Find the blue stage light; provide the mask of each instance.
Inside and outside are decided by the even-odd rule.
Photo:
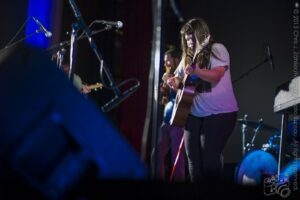
[[[51,17],[52,9],[52,0],[29,0],[28,6],[28,10],[27,14],[28,18],[34,17],[40,21],[41,23],[46,29],[51,31],[51,27],[52,21]],[[25,31],[26,36],[29,36],[26,40],[26,43],[41,48],[45,48],[49,47],[50,43],[50,38],[47,38],[43,32],[41,32],[32,36],[30,36],[33,33],[40,28],[36,22],[32,19],[30,19],[27,24],[26,27],[26,33]]]

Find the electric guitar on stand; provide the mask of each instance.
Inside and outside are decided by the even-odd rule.
[[[171,125],[174,125],[180,127],[184,127],[189,113],[190,113],[190,109],[193,102],[193,99],[195,95],[196,88],[195,84],[195,80],[191,79],[190,75],[185,74],[185,75],[182,81],[182,87],[178,88],[178,89],[173,109],[172,115],[170,121]],[[189,65],[192,66],[195,64],[195,60],[198,54],[203,50],[205,46],[209,43],[210,36],[209,34],[201,44],[199,49],[195,52],[192,63]]]

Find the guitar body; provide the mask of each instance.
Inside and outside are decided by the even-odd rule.
[[[170,124],[179,127],[184,127],[188,116],[190,112],[191,106],[193,102],[193,99],[195,95],[195,86],[192,84],[187,84],[189,85],[184,85],[183,88],[178,90],[177,93],[173,109],[172,114],[170,121]]]

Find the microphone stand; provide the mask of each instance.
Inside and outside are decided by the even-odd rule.
[[[69,0],[69,3],[72,9],[77,20],[78,29],[81,28],[88,39],[90,46],[100,63],[102,63],[102,68],[106,74],[107,77],[110,84],[110,88],[112,89],[116,96],[115,98],[117,98],[121,96],[122,95],[121,92],[113,80],[110,72],[106,66],[103,59],[101,58],[103,57],[100,52],[92,36],[92,32],[91,31],[84,21],[78,8],[74,1],[75,0]],[[73,61],[71,62],[74,62],[74,57],[72,58],[74,49],[71,49],[70,51],[70,55],[72,59]],[[73,38],[73,42],[77,41],[76,40],[76,35],[74,34]],[[103,108],[101,109],[104,111],[105,111]]]
[[[77,44],[77,33],[79,29],[79,24],[77,23],[73,23],[72,26],[72,30],[70,42],[70,54],[69,73],[68,75],[71,83],[73,83],[74,73],[74,66],[73,68],[75,61],[75,52]]]
[[[249,73],[257,69],[262,65],[265,63],[270,61],[271,59],[269,56],[255,66],[251,68],[246,72],[239,77],[233,81],[234,84],[240,80],[248,75],[249,75]]]
[[[97,58],[100,63],[100,73],[102,78],[102,76],[103,69],[106,75],[109,82],[109,87],[103,82],[104,86],[109,89],[113,90],[115,97],[110,101],[101,107],[102,112],[107,112],[109,111],[118,105],[128,97],[134,92],[135,92],[140,85],[139,81],[135,80],[137,83],[129,89],[123,92],[121,92],[119,88],[115,83],[111,75],[109,70],[104,61],[102,58],[103,57],[100,52],[100,51],[92,37],[92,33],[93,33],[86,24],[83,19],[80,11],[74,1],[75,0],[69,0],[69,3],[74,13],[75,17],[77,20],[76,27],[73,27],[73,31],[76,32],[80,27],[83,31],[83,35],[84,33],[88,39],[90,46],[92,49]],[[70,57],[72,61],[72,65],[74,62],[74,44],[76,40],[76,34],[72,34],[71,42],[74,43],[71,45],[73,45],[70,51]],[[108,30],[112,28],[112,26],[108,24],[104,30]],[[125,83],[127,82],[125,81],[122,83],[118,85],[120,86]]]

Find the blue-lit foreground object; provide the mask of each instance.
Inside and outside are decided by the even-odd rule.
[[[280,178],[285,180],[289,180],[297,175],[297,173],[300,173],[300,160],[299,158],[296,160],[291,161],[284,166],[280,173]]]
[[[146,167],[126,140],[103,114],[98,107],[89,101],[72,85],[63,72],[58,69],[48,56],[34,49],[20,47],[15,49],[5,60],[0,60],[0,84],[10,87],[1,87],[0,91],[3,95],[0,99],[0,128],[1,132],[0,137],[0,184],[12,191],[9,195],[17,194],[25,196],[29,194],[40,195],[39,197],[31,196],[31,199],[40,199],[45,197],[49,199],[77,199],[78,195],[83,195],[94,188],[98,181],[144,180],[147,175]]]

